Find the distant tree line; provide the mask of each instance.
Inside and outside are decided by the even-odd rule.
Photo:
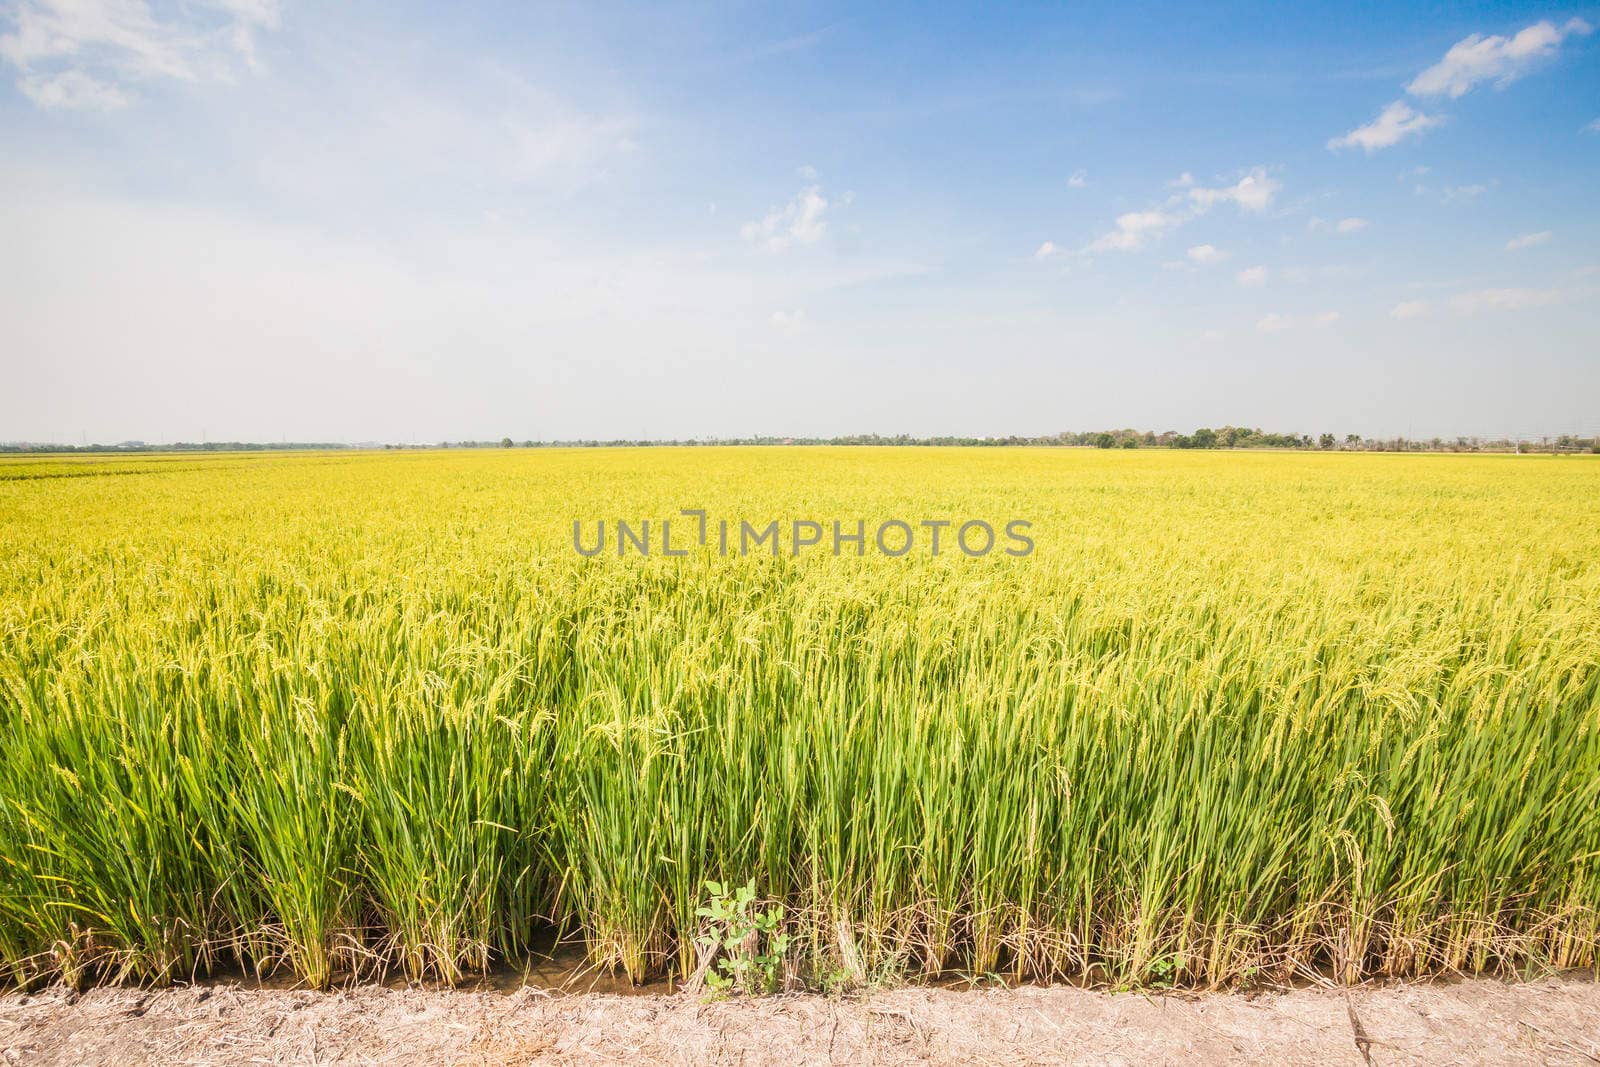
[[[111,444],[66,445],[40,442],[11,441],[0,443],[0,453],[148,453],[171,452],[242,452],[333,450],[386,447],[375,442],[359,444],[324,442],[253,442],[237,441],[219,442],[152,444],[141,441],[127,441]]]
[[[140,441],[76,446],[27,442],[0,442],[0,453],[206,452],[442,448],[452,449],[511,448],[685,447],[817,445],[850,446],[1035,447],[1219,449],[1284,449],[1313,451],[1432,452],[1497,452],[1600,453],[1600,436],[1586,437],[1568,434],[1531,439],[1465,437],[1443,438],[1368,438],[1355,434],[1322,433],[1315,438],[1307,434],[1266,432],[1258,428],[1227,426],[1215,429],[1203,426],[1190,433],[1141,431],[1129,428],[1029,436],[1012,435],[1003,437],[882,435],[866,434],[826,437],[757,436],[676,440],[615,439],[523,440],[450,441],[426,445],[315,443],[210,442],[155,445]]]
[[[1059,435],[1065,445],[1091,445],[1101,448],[1166,447],[1182,449],[1228,449],[1251,448],[1340,451],[1453,452],[1600,452],[1600,436],[1590,438],[1568,435],[1531,439],[1469,437],[1439,438],[1369,438],[1356,434],[1337,435],[1325,432],[1315,438],[1305,434],[1265,432],[1258,428],[1226,426],[1216,429],[1202,427],[1189,434],[1168,431],[1161,433],[1128,429]]]
[[[586,439],[516,442],[506,437],[497,442],[444,442],[444,448],[549,448],[830,445],[839,446],[1030,447],[1225,449],[1257,448],[1323,451],[1432,452],[1600,452],[1600,435],[1592,438],[1568,435],[1531,439],[1466,437],[1444,438],[1367,438],[1357,434],[1323,433],[1314,438],[1306,434],[1266,432],[1258,428],[1226,426],[1219,429],[1202,427],[1188,434],[1170,430],[1159,433],[1125,428],[1029,436],[1013,435],[1000,437],[883,435],[870,434],[823,437],[758,436],[678,440]]]

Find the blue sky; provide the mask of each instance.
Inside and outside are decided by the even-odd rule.
[[[997,434],[1129,426],[1159,430],[1234,423],[1305,432],[1430,435],[1600,432],[1600,8],[1538,5],[1164,6],[656,5],[304,5],[273,0],[14,0],[0,4],[0,257],[0,440],[247,439],[402,440],[894,432]]]

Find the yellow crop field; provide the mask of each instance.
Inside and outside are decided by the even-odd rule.
[[[13,981],[105,975],[159,981],[227,965],[280,970],[316,985],[365,965],[454,980],[564,937],[635,979],[694,971],[709,881],[743,885],[782,905],[789,953],[804,976],[969,973],[1116,983],[1228,983],[1314,971],[1350,981],[1372,976],[1594,963],[1600,930],[1600,461],[1563,457],[1042,449],[766,447],[133,456],[0,461],[0,960]]]

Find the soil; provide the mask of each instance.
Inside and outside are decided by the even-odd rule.
[[[62,988],[0,995],[0,1065],[316,1063],[320,1064],[719,1063],[795,1065],[828,1063],[1029,1065],[1086,1062],[1117,1064],[1264,1062],[1287,1064],[1600,1064],[1600,987],[1587,972],[1516,983],[1483,979],[1356,988],[1301,988],[1255,993],[1150,994],[1101,992],[1069,987],[958,990],[914,986],[837,1000],[809,994],[711,1002],[689,993],[569,992],[536,984],[458,989],[399,988],[370,984],[324,993],[226,981],[159,990],[104,987],[78,994]]]

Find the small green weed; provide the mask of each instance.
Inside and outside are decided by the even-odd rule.
[[[717,994],[766,995],[778,989],[785,955],[791,943],[790,935],[783,931],[784,910],[781,904],[757,902],[754,881],[734,890],[714,880],[704,884],[710,898],[709,904],[695,911],[705,922],[706,931],[696,939],[711,953],[710,965],[704,974],[707,985]]]

